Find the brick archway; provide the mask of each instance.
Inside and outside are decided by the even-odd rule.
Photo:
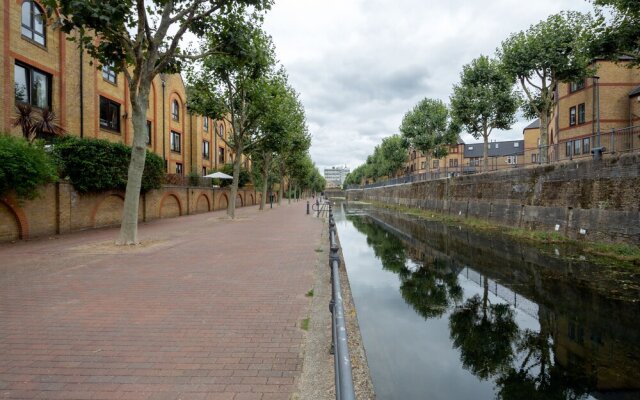
[[[92,227],[97,227],[115,225],[121,220],[124,207],[124,196],[118,192],[105,192],[97,202],[91,212],[90,219],[90,223]],[[106,212],[106,216],[99,212],[104,204],[117,199],[120,204],[120,209],[116,210],[111,207],[111,210],[107,209]],[[109,208],[108,203],[106,208]]]
[[[207,212],[211,211],[211,202],[208,195],[207,195],[203,193],[201,194],[200,194],[196,202],[196,208],[197,212]]]
[[[251,205],[255,205],[256,204],[255,202],[255,198],[253,194],[254,193],[251,193],[249,194],[250,198],[250,203]]]
[[[236,206],[238,206],[238,199],[239,201],[239,207],[243,207],[244,205],[244,200],[241,194],[239,193],[237,193],[236,200]]]
[[[165,202],[169,199],[173,199],[177,205],[177,212],[178,212],[176,216],[180,216],[183,214],[182,209],[182,205],[178,194],[174,192],[169,192],[165,194],[164,195],[160,202],[158,213],[159,218],[163,218],[163,207],[165,206]],[[170,215],[166,217],[171,217],[175,215]]]
[[[218,211],[219,210],[227,208],[228,204],[229,204],[228,197],[226,193],[221,193],[219,196],[217,204],[219,205],[218,207]]]
[[[10,198],[0,198],[0,206],[4,205],[7,210],[12,215],[17,226],[18,232],[18,239],[25,240],[29,238],[29,228],[28,221],[26,215],[23,210],[19,206],[15,200]]]

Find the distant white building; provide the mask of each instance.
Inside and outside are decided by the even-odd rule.
[[[338,185],[342,186],[347,175],[350,171],[349,167],[343,166],[345,167],[340,167],[324,168],[324,177],[327,182],[333,182]]]

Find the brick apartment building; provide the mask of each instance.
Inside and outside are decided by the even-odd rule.
[[[0,113],[0,132],[7,132],[18,137],[22,134],[19,128],[12,128],[16,102],[27,103],[36,108],[49,107],[58,117],[60,123],[69,134],[86,138],[97,138],[131,145],[133,140],[133,129],[128,89],[124,75],[115,73],[108,66],[98,69],[86,52],[80,52],[75,43],[67,41],[67,35],[59,30],[54,30],[42,22],[43,10],[37,1],[26,0],[20,1],[3,0],[2,15],[0,19],[0,42],[4,45],[0,57],[0,89],[4,100]],[[189,114],[186,105],[187,100],[184,82],[179,74],[163,74],[155,78],[152,83],[147,114],[147,148],[164,159],[168,173],[183,175],[193,171],[201,175],[232,161],[233,155],[221,138],[229,136],[230,126],[222,121],[212,121],[205,117]]]
[[[525,142],[525,159],[527,164],[540,162],[540,152],[546,150],[550,162],[554,162],[584,157],[592,157],[592,149],[598,147],[598,131],[601,147],[608,153],[635,150],[640,146],[636,130],[631,127],[640,124],[640,68],[628,68],[630,59],[621,58],[618,63],[602,60],[595,60],[592,66],[596,69],[595,75],[578,82],[559,84],[555,92],[557,101],[548,126],[548,149],[539,149],[539,120],[535,121],[524,129],[523,133]]]

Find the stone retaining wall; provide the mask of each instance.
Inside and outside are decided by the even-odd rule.
[[[610,157],[598,162],[584,160],[548,165],[508,170],[377,188],[347,190],[347,200],[376,201],[389,204],[397,204],[456,215],[490,220],[502,225],[541,230],[557,231],[573,238],[602,241],[640,243],[640,155],[629,154],[618,157]]]

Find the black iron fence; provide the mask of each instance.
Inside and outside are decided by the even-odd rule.
[[[521,153],[512,155],[510,163],[500,161],[508,158],[503,155],[499,157],[489,157],[489,166],[485,169],[482,164],[482,160],[471,160],[465,165],[454,167],[446,167],[422,173],[415,173],[391,179],[360,185],[349,185],[346,190],[353,189],[372,188],[417,182],[427,181],[463,175],[521,167],[529,165],[535,165],[589,158],[597,159],[623,153],[640,151],[640,126],[627,127],[629,128],[613,129],[607,132],[589,134],[561,140],[557,143],[551,145],[526,148]]]
[[[336,400],[355,400],[355,394],[352,376],[352,369],[348,346],[347,332],[344,314],[343,301],[340,282],[339,269],[340,264],[339,247],[337,241],[337,231],[330,203],[329,204],[329,223],[330,255],[329,260],[331,271],[332,295],[329,307],[332,314],[332,351],[334,355],[336,395]]]

